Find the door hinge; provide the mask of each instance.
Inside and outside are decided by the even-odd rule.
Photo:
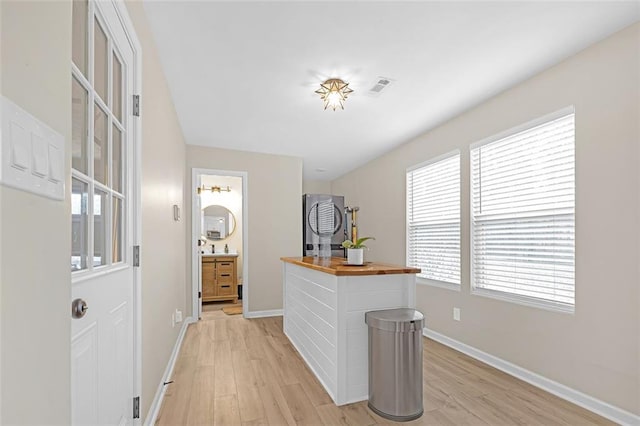
[[[133,245],[133,266],[135,267],[139,267],[140,265],[140,247],[139,245],[135,245],[134,247]]]
[[[198,298],[201,298],[202,296],[202,294],[199,290],[198,294]]]
[[[133,95],[133,115],[137,117],[141,116],[140,115],[140,95]]]
[[[136,419],[140,418],[140,398],[141,397],[137,396],[133,398],[133,418]]]

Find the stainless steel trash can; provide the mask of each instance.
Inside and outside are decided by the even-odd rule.
[[[365,321],[368,326],[369,390],[369,408],[382,417],[397,421],[410,421],[423,415],[423,379],[422,356],[423,352],[422,333],[424,318],[422,313],[414,309],[401,308],[386,310],[372,311],[365,313]]]

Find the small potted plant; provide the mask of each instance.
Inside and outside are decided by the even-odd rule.
[[[352,265],[364,265],[363,256],[363,252],[366,247],[364,244],[365,241],[370,240],[376,240],[372,237],[363,237],[359,238],[354,242],[350,240],[346,240],[342,243],[342,247],[347,249],[347,264]]]

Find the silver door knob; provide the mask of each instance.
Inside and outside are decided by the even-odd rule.
[[[88,307],[85,301],[79,298],[75,299],[72,303],[72,317],[76,319],[82,318],[86,313],[88,309]]]

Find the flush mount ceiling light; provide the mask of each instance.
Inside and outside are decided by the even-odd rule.
[[[324,109],[331,108],[335,111],[339,107],[344,110],[344,103],[348,96],[353,90],[349,88],[347,83],[340,79],[335,78],[333,79],[329,79],[320,85],[322,87],[314,92],[319,94],[324,103]]]

